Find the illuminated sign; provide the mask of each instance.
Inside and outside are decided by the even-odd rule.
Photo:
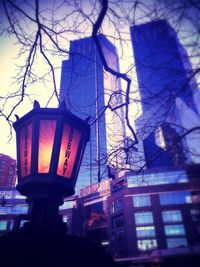
[[[27,126],[20,130],[20,150],[21,160],[20,164],[21,170],[21,176],[23,177],[29,175],[31,170],[31,161],[32,143],[32,123],[25,125]]]
[[[65,123],[62,137],[60,153],[59,157],[59,161],[58,165],[57,174],[63,176],[67,178],[70,178],[72,173],[79,145],[81,134],[78,130],[72,127],[72,126]]]

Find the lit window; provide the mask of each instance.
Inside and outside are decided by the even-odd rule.
[[[3,220],[5,221],[0,221],[0,231],[5,231],[7,228],[7,221]]]
[[[142,251],[151,250],[157,248],[157,240],[155,239],[145,239],[143,240],[138,240],[137,243],[138,250]]]
[[[26,214],[28,211],[28,205],[17,205],[13,207],[13,209],[12,213],[15,214]]]
[[[63,203],[64,204],[60,206],[59,209],[60,210],[68,209],[72,209],[75,205],[75,202],[73,201],[66,201]]]
[[[21,220],[20,223],[20,228],[24,226],[25,223],[30,222],[27,220]]]
[[[151,200],[149,195],[136,195],[138,196],[133,196],[133,203],[134,207],[142,207],[151,206]]]
[[[188,179],[187,174],[185,170],[180,170],[176,171],[166,172],[161,172],[147,173],[135,175],[132,174],[127,176],[127,183],[128,187],[148,186],[150,185],[169,184],[180,183],[184,183],[188,182]]]
[[[70,215],[66,215],[64,216],[63,217],[63,222],[67,223],[68,225],[70,221]]]
[[[163,129],[161,127],[157,127],[159,128],[155,131],[156,139],[156,141],[155,139],[157,146],[158,146],[164,149],[164,150],[166,149],[166,145],[165,138],[163,133]]]
[[[178,222],[182,221],[182,216],[180,211],[178,210],[173,210],[169,211],[163,211],[162,213],[163,221],[166,222]]]
[[[188,246],[186,238],[167,238],[167,247],[169,248],[184,247]]]
[[[183,225],[181,224],[177,225],[165,225],[165,233],[167,236],[178,235],[185,235],[185,230]]]
[[[135,221],[136,225],[147,224],[151,224],[153,223],[153,219],[152,212],[138,212],[136,213],[135,214]]]
[[[183,192],[164,193],[159,195],[160,200],[160,204],[163,205],[169,205],[180,204],[191,203],[191,193],[186,191],[181,191]]]
[[[24,204],[26,205],[7,206],[0,206],[0,214],[26,214],[28,211],[28,205]]]
[[[143,227],[136,227],[136,231],[137,237],[154,237],[155,235],[155,227],[153,226],[147,226]]]

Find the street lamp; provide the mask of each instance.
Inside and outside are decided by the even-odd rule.
[[[63,202],[63,198],[73,195],[76,182],[83,155],[86,144],[89,139],[89,126],[87,122],[68,112],[64,102],[57,108],[40,108],[39,103],[35,100],[33,109],[28,113],[16,121],[13,125],[16,132],[17,140],[17,154],[18,180],[17,190],[23,195],[27,196],[27,201],[29,204],[29,213],[32,222],[41,225],[45,223],[49,223],[53,220],[52,224],[55,224],[59,216],[58,213],[59,207]]]

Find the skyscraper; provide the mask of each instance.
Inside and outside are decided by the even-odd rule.
[[[16,180],[16,160],[15,160],[8,156],[0,153],[0,186],[6,186],[10,187],[15,186]]]
[[[192,115],[191,120],[190,127],[195,127],[199,118],[199,114],[194,99],[194,90],[188,81],[188,76],[192,69],[186,51],[179,41],[176,33],[166,20],[159,20],[131,27],[131,33],[138,83],[142,106],[142,114],[136,122],[136,128],[140,128],[139,135],[139,139],[144,140],[144,149],[147,148],[145,152],[146,160],[149,160],[149,157],[158,152],[158,147],[159,139],[162,135],[163,143],[165,143],[165,147],[160,146],[160,152],[167,155],[163,159],[169,165],[176,165],[182,161],[184,164],[183,149],[187,152],[187,162],[196,162],[193,153],[189,153],[190,148],[195,147],[191,143],[197,141],[189,137],[184,138],[181,144],[169,153],[166,148],[171,144],[177,141],[183,132],[183,128],[187,129],[186,114],[189,110]],[[173,131],[174,140],[167,138],[169,131],[170,126],[171,135]],[[162,162],[154,160],[153,166],[159,167]],[[178,103],[182,102],[182,107]],[[179,157],[177,153],[182,154]],[[183,110],[183,105],[185,105]]]
[[[121,99],[117,93],[120,89],[119,81],[110,74],[105,72],[101,60],[94,42],[91,37],[70,41],[70,54],[68,60],[63,61],[62,66],[62,70],[60,92],[60,96],[61,100],[65,100],[67,107],[70,111],[83,119],[90,117],[91,125],[91,130],[90,141],[87,146],[85,152],[76,187],[77,190],[84,186],[94,183],[108,177],[107,174],[107,154],[116,142],[117,137],[117,133],[122,132],[122,124],[119,120],[121,110],[112,113],[107,109],[105,113],[105,108],[112,94],[116,92],[110,101],[110,105],[115,106],[119,104]],[[110,67],[119,70],[118,56],[115,47],[103,35],[99,35],[99,40],[100,40],[104,55]]]

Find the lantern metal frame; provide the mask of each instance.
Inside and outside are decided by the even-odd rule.
[[[74,194],[74,189],[86,144],[89,140],[89,134],[90,128],[87,122],[67,111],[64,101],[58,108],[40,108],[39,104],[36,100],[34,103],[34,109],[16,121],[13,125],[16,132],[17,140],[17,156],[18,178],[18,182],[17,189],[21,194],[26,196],[30,199],[60,198],[61,202],[64,197],[70,196]],[[58,163],[63,131],[65,122],[66,123],[78,130],[81,134],[79,145],[73,167],[71,177],[67,178],[57,174]],[[39,173],[38,170],[39,136],[39,128],[41,120],[56,120],[56,125],[55,134],[48,173]],[[20,130],[30,124],[32,122],[32,141],[31,160],[30,173],[22,178],[21,171],[21,167],[20,134]]]

